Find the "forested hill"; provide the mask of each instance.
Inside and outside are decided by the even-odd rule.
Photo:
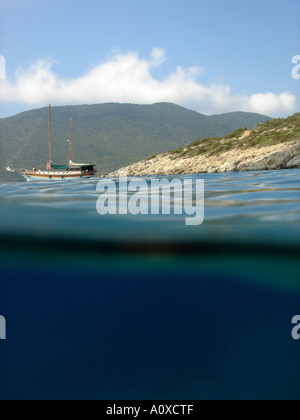
[[[181,147],[194,140],[207,137],[223,136],[241,127],[252,129],[257,125],[270,119],[266,116],[250,113],[239,112],[210,116],[206,116],[179,106],[168,103],[160,103],[151,105],[110,104],[52,107],[52,146],[53,151],[52,160],[56,163],[68,163],[69,119],[73,118],[73,161],[97,162],[99,174],[103,174],[138,161],[154,153],[161,153]],[[48,158],[48,108],[42,108],[0,120],[0,181],[21,180],[17,175],[6,174],[5,169],[8,165],[14,168],[29,168],[33,167],[45,168]]]

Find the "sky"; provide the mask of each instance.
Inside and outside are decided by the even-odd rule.
[[[300,111],[300,67],[295,68],[300,60],[300,0],[98,0],[0,0],[0,56],[5,57],[0,59],[0,117],[7,117],[26,110],[52,105],[90,104],[112,102],[147,104],[159,102],[171,102],[208,115],[236,111],[256,112],[275,117],[283,117]]]

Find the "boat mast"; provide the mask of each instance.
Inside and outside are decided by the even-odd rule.
[[[51,151],[51,103],[49,106],[49,164],[51,165],[52,160]]]
[[[70,131],[69,146],[69,164],[71,164],[72,158],[72,119],[70,119]]]

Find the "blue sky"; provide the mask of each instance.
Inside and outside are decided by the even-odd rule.
[[[45,106],[50,102],[54,105],[113,102],[151,103],[164,101],[173,102],[206,114],[212,114],[239,110],[265,113],[272,116],[285,116],[300,110],[300,81],[292,78],[292,58],[300,53],[300,0],[152,0],[72,0],[0,0],[0,54],[6,58],[6,80],[0,80],[0,116],[8,116],[29,109]]]

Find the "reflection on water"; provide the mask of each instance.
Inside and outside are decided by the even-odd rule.
[[[200,175],[205,181],[205,223],[200,226],[186,227],[183,216],[99,216],[96,210],[96,180],[69,183],[25,184],[0,184],[0,313],[7,319],[7,342],[0,342],[0,399],[288,399],[300,399],[300,344],[291,338],[291,319],[300,312],[300,193],[299,170],[273,172]]]
[[[97,195],[96,190],[97,180],[64,183],[38,183],[0,184],[0,227],[2,235],[22,235],[93,240],[116,240],[127,243],[129,241],[186,241],[233,242],[268,243],[274,245],[274,241],[290,244],[299,244],[300,239],[300,191],[299,170],[256,173],[206,174],[200,175],[205,181],[205,223],[201,226],[187,228],[184,223],[185,215],[157,216],[99,216],[96,210]]]

